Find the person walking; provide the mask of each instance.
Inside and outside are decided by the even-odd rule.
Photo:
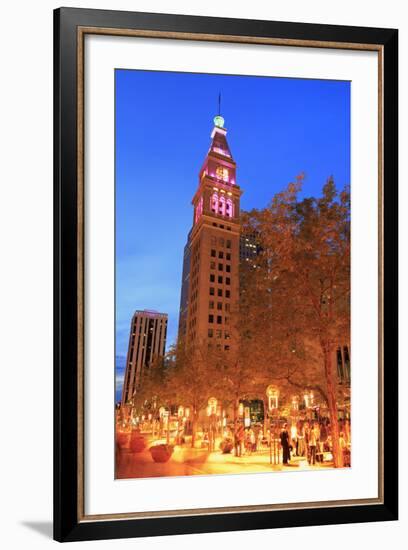
[[[297,455],[301,457],[303,457],[307,454],[306,451],[305,432],[304,427],[305,426],[301,425],[298,430],[297,439],[298,444],[297,447]]]
[[[237,429],[235,433],[235,448],[237,458],[242,456],[242,450],[244,438],[244,428],[241,423]]]
[[[283,426],[282,430],[280,434],[280,439],[283,452],[283,464],[288,464],[288,463],[290,459],[290,452],[289,445],[290,447],[289,439],[290,437],[287,428],[287,423],[284,423]]]
[[[316,451],[317,439],[318,439],[317,435],[317,431],[314,425],[310,430],[309,433],[309,438],[308,442],[309,450],[309,464],[311,465],[315,465],[316,463]]]

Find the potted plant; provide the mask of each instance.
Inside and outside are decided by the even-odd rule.
[[[129,446],[131,451],[138,453],[142,452],[145,449],[146,445],[145,438],[141,435],[140,430],[134,430],[132,433],[130,440],[130,444]]]
[[[117,444],[120,449],[124,448],[127,444],[129,439],[129,433],[124,431],[118,430],[116,434],[116,440]]]
[[[231,453],[231,452],[233,448],[233,443],[231,439],[229,438],[225,438],[220,444],[220,448],[223,454],[226,454]]]
[[[172,454],[174,449],[173,445],[167,444],[161,444],[152,446],[149,450],[151,454],[153,461],[159,463],[163,463],[167,462],[170,458]]]

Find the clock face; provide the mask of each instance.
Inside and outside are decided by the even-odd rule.
[[[216,127],[223,128],[224,126],[224,122],[225,122],[223,117],[219,115],[218,115],[214,117],[214,123]]]

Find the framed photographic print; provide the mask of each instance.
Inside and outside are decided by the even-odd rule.
[[[397,30],[62,8],[54,15],[55,211],[54,539],[65,541],[390,520],[397,519]]]

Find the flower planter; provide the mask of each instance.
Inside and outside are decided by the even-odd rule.
[[[230,454],[233,448],[233,443],[230,441],[222,441],[220,444],[220,448],[223,454]]]
[[[161,444],[150,447],[149,451],[150,451],[153,460],[157,463],[163,463],[167,462],[170,458],[173,452],[173,446],[171,445]]]
[[[127,444],[129,439],[129,433],[118,431],[116,435],[116,440],[117,444],[120,449],[124,448]]]
[[[139,453],[143,451],[145,449],[146,445],[145,438],[141,436],[139,432],[134,432],[131,437],[129,447],[132,452]]]

